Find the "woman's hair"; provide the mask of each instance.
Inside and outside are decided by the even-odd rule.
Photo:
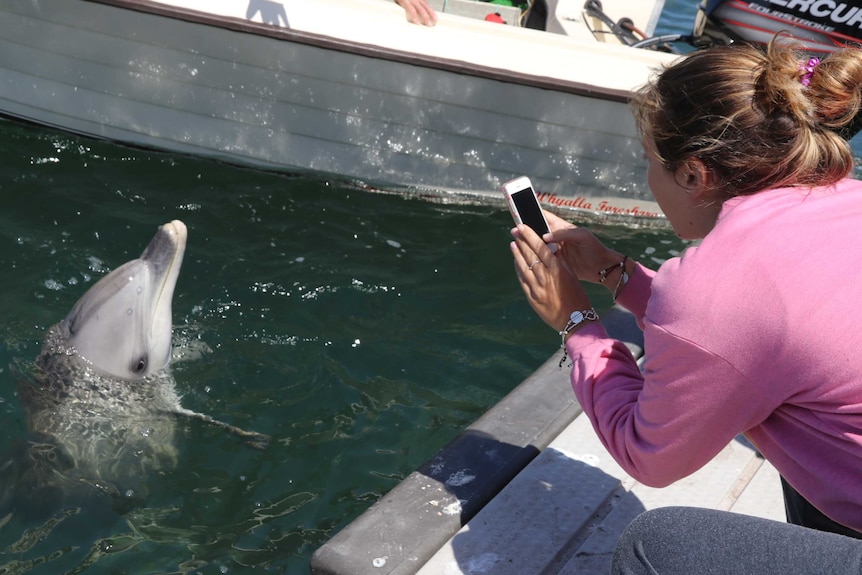
[[[673,172],[689,159],[698,158],[715,177],[717,200],[737,195],[747,195],[775,187],[829,185],[848,175],[855,162],[849,143],[843,135],[859,111],[862,86],[862,50],[847,48],[831,53],[808,72],[809,58],[779,35],[772,40],[766,50],[744,45],[721,46],[693,53],[668,67],[634,95],[632,106],[641,136],[653,139],[659,159]]]

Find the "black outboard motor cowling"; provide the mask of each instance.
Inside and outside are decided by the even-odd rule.
[[[695,24],[693,44],[699,46],[744,42],[764,45],[778,32],[785,31],[813,54],[830,52],[847,44],[862,45],[862,0],[703,0],[699,6]]]

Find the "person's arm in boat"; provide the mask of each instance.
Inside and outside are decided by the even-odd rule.
[[[405,11],[408,21],[415,24],[419,24],[427,26],[434,26],[437,21],[437,15],[433,8],[428,4],[427,0],[395,0]]]

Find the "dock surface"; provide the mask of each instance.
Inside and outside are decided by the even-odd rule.
[[[616,540],[628,523],[644,510],[667,506],[693,506],[727,510],[784,521],[784,507],[779,477],[775,469],[741,438],[731,443],[704,468],[667,488],[652,488],[639,483],[621,469],[603,447],[584,414],[574,420],[549,446],[418,570],[419,575],[491,574],[500,575],[607,575]]]
[[[540,368],[442,450],[316,551],[310,563],[313,575],[607,575],[617,539],[631,520],[643,511],[666,506],[693,506],[731,511],[784,521],[784,503],[778,472],[740,435],[699,471],[660,490],[643,485],[626,473],[605,449],[574,397],[567,370],[559,370],[557,353]],[[643,339],[631,315],[617,307],[601,319],[612,337],[625,341],[636,357],[642,356]]]

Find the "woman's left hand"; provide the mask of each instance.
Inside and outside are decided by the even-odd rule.
[[[514,239],[510,245],[513,255],[517,276],[531,306],[541,319],[551,327],[558,331],[565,327],[573,311],[587,309],[591,307],[588,297],[577,277],[569,270],[562,258],[558,258],[538,235],[530,227],[519,225],[511,231]]]

